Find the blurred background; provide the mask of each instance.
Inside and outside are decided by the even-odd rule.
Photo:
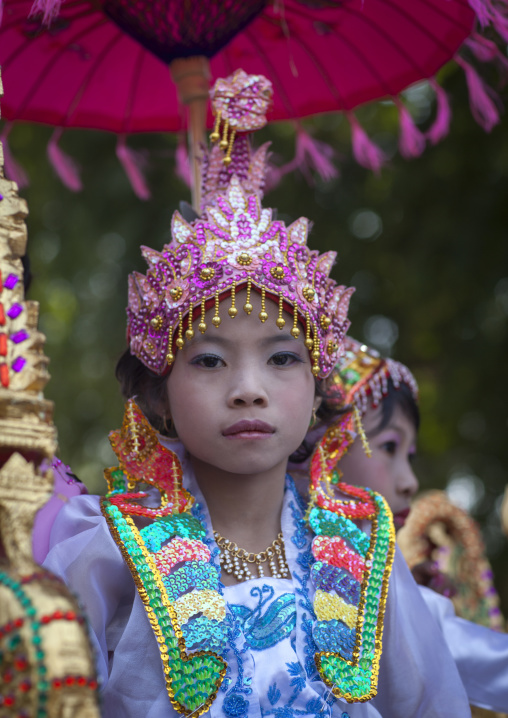
[[[276,190],[266,194],[265,205],[279,207],[279,216],[289,222],[304,214],[315,222],[309,245],[339,252],[334,278],[357,288],[351,304],[352,335],[410,366],[420,384],[422,421],[416,470],[422,489],[445,488],[453,502],[469,511],[481,524],[504,612],[508,616],[508,543],[500,528],[500,506],[508,475],[508,124],[506,119],[487,136],[475,123],[470,114],[463,75],[447,65],[444,85],[452,96],[454,114],[449,138],[410,163],[397,156],[397,112],[389,102],[363,108],[357,115],[372,136],[393,159],[378,177],[358,166],[351,157],[348,122],[340,115],[319,116],[304,123],[307,130],[336,149],[340,177],[326,183],[316,178],[310,185],[300,174],[286,176]],[[153,198],[143,203],[135,197],[115,154],[115,136],[90,131],[72,132],[62,138],[61,146],[81,164],[84,190],[77,195],[62,186],[51,170],[45,154],[51,130],[33,125],[16,125],[9,137],[11,149],[31,177],[31,185],[21,192],[30,206],[28,251],[33,279],[28,297],[41,302],[40,328],[46,335],[52,378],[45,395],[54,401],[61,459],[95,492],[103,492],[102,469],[115,461],[106,436],[121,423],[123,405],[114,375],[115,363],[125,347],[125,312],[128,272],[146,269],[139,252],[140,243],[159,248],[170,239],[170,217],[181,199],[190,199],[189,189],[174,175],[175,135],[146,135],[131,137],[128,143],[143,153]],[[272,139],[275,163],[285,163],[294,155],[294,125],[282,123],[269,126],[258,139]],[[424,82],[404,93],[414,118],[424,130],[433,111],[433,94]]]

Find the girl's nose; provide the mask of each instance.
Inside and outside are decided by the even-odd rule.
[[[230,388],[228,403],[229,407],[256,406],[266,406],[268,403],[268,398],[266,392],[263,387],[256,372],[245,371],[239,376],[238,376]]]
[[[413,471],[411,464],[406,462],[399,476],[398,487],[399,492],[410,498],[419,490],[419,482]]]

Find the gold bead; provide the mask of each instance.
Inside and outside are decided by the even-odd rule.
[[[158,316],[153,317],[150,321],[151,326],[157,331],[162,327],[163,323],[163,319],[160,315],[156,315]]]
[[[311,371],[314,376],[317,376],[320,372],[320,368],[317,364],[313,366]]]
[[[175,358],[172,352],[168,352],[166,356],[166,360],[168,364],[172,364]]]
[[[220,138],[220,133],[215,131],[210,134],[210,141],[213,143],[217,142]]]
[[[222,139],[219,144],[220,149],[225,150],[228,148],[228,142],[226,139]]]
[[[206,330],[207,326],[205,322],[201,322],[198,324],[198,328],[201,333],[204,334]]]
[[[294,326],[291,330],[291,334],[294,338],[298,338],[300,334],[300,329],[296,326]]]
[[[321,315],[320,320],[321,327],[324,329],[327,329],[331,323],[332,320],[330,318],[325,315]]]
[[[235,306],[231,306],[228,310],[228,313],[231,318],[233,318],[237,316],[238,310]]]
[[[315,349],[312,353],[311,355],[314,360],[317,361],[318,361],[320,357],[320,353],[319,350]]]
[[[191,340],[194,336],[194,330],[191,328],[190,328],[186,330],[185,335],[187,339],[187,340]]]
[[[251,264],[252,260],[251,256],[247,253],[243,252],[238,255],[237,260],[238,263],[243,266],[247,266]]]
[[[246,313],[249,314],[251,313],[253,309],[253,305],[249,302],[245,304],[243,308]]]
[[[268,315],[266,311],[261,311],[259,314],[259,318],[263,323],[268,319]]]
[[[233,159],[229,156],[225,156],[223,159],[223,163],[225,166],[229,166],[231,164],[232,160]]]
[[[178,349],[182,349],[184,345],[184,341],[180,336],[176,341],[176,345]]]
[[[303,288],[302,292],[305,298],[308,302],[312,302],[315,296],[315,291],[312,287],[308,286]]]
[[[313,340],[309,337],[307,337],[305,341],[305,345],[308,350],[314,349],[313,348],[314,344]]]
[[[221,318],[218,316],[214,316],[212,319],[212,323],[215,327],[219,327],[219,326],[221,323]]]
[[[279,329],[281,329],[285,326],[286,322],[284,318],[280,317],[279,316],[276,320],[276,324]]]
[[[171,297],[174,301],[178,301],[181,297],[183,293],[183,291],[181,287],[175,287],[171,289],[170,288],[169,293]]]

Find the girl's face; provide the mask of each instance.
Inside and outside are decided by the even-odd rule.
[[[242,309],[245,299],[245,291],[237,294],[238,315],[230,319],[227,309],[231,305],[226,301],[220,305],[221,325],[217,328],[212,325],[213,308],[206,315],[207,331],[201,336],[194,322],[195,337],[176,353],[175,362],[167,382],[167,393],[171,414],[178,436],[201,471],[207,466],[234,474],[252,475],[279,469],[285,473],[288,458],[298,447],[306,435],[315,399],[315,386],[309,353],[304,344],[304,332],[296,339],[291,336],[292,317],[285,313],[286,325],[281,331],[276,327],[277,307],[272,301],[266,300],[267,321],[263,324],[258,317],[261,307],[260,297],[253,291],[250,299],[254,309],[249,317]]]
[[[416,428],[400,407],[396,405],[390,420],[381,432],[377,432],[382,416],[381,407],[368,409],[362,420],[372,453],[370,458],[366,456],[361,441],[358,437],[339,463],[339,467],[343,474],[344,481],[353,485],[369,487],[385,497],[394,515],[395,529],[403,527],[409,511],[411,499],[418,489],[418,481],[413,471],[411,463],[416,451]]]

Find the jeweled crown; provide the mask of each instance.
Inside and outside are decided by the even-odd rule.
[[[229,298],[228,314],[233,319],[237,314],[236,293],[246,288],[246,300],[242,308],[248,315],[252,312],[251,293],[256,290],[261,296],[260,321],[267,321],[266,300],[275,301],[278,306],[277,327],[282,330],[286,324],[284,310],[293,314],[291,334],[296,338],[304,328],[306,347],[311,351],[313,375],[325,378],[337,363],[349,324],[347,313],[353,289],[337,284],[329,275],[336,256],[335,252],[320,253],[307,247],[308,219],[300,218],[288,227],[261,204],[266,158],[266,145],[253,154],[245,133],[264,126],[271,96],[271,84],[264,78],[237,71],[232,77],[217,82],[212,92],[212,103],[218,120],[211,140],[223,139],[208,154],[204,164],[202,216],[189,222],[178,212],[173,213],[172,240],[160,252],[143,246],[142,253],[149,266],[147,274],[132,273],[129,278],[128,333],[131,351],[150,369],[158,374],[166,373],[174,360],[175,352],[194,336],[195,331],[207,332],[206,311],[214,306],[213,327],[220,326],[219,304]]]
[[[339,405],[354,405],[362,415],[366,412],[370,403],[374,409],[378,406],[388,391],[388,380],[391,379],[396,389],[402,384],[407,384],[416,402],[418,398],[418,385],[412,373],[404,364],[389,358],[384,358],[375,350],[347,336],[344,343],[344,350],[337,364],[329,381],[330,393],[333,401]]]

